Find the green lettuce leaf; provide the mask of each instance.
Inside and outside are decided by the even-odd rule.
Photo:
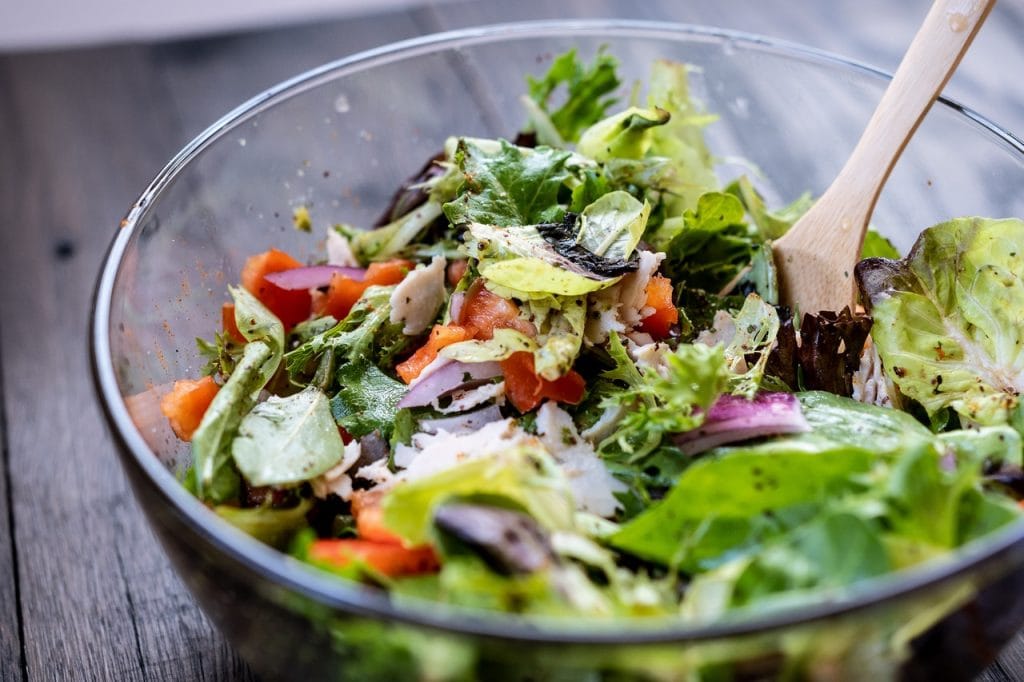
[[[218,503],[235,499],[240,488],[239,474],[231,465],[231,443],[243,418],[255,405],[260,392],[275,374],[280,364],[284,345],[284,330],[281,321],[245,289],[229,287],[229,291],[234,299],[236,324],[247,341],[241,356],[228,379],[215,396],[193,436],[192,447],[195,493],[201,500]]]
[[[928,558],[1020,517],[1011,501],[982,493],[980,453],[994,450],[1000,433],[957,439],[936,436],[906,413],[864,404],[825,392],[800,393],[804,416],[814,429],[809,433],[773,439],[757,444],[718,448],[687,467],[667,496],[624,525],[609,540],[614,547],[640,557],[692,572],[719,571],[707,580],[732,590],[740,580],[754,581],[742,589],[760,597],[783,590],[833,586],[831,570],[804,570],[797,555],[790,556],[802,579],[792,581],[796,574],[780,579],[775,561],[766,575],[760,562],[766,556],[788,556],[808,537],[818,533],[823,518],[854,515],[861,521],[848,531],[874,554],[883,546],[891,566],[906,566]],[[843,540],[843,536],[815,540],[820,549]],[[733,607],[747,601],[738,591]]]
[[[586,320],[586,298],[557,296],[544,299],[533,299],[524,302],[524,313],[538,330],[537,341],[538,346],[534,353],[534,368],[536,373],[546,379],[553,381],[566,374],[572,367],[581,350]]]
[[[473,223],[467,226],[465,249],[468,256],[478,259],[478,269],[481,275],[494,284],[524,295],[519,298],[530,298],[537,295],[550,295],[579,296],[611,286],[622,277],[596,274],[580,263],[558,252],[551,243],[545,239],[534,225],[503,227]]]
[[[523,351],[534,353],[538,348],[537,342],[518,331],[510,329],[495,329],[492,338],[487,340],[471,340],[457,343],[447,346],[440,351],[439,355],[452,360],[471,363],[507,360],[513,353]]]
[[[759,233],[762,240],[776,240],[783,236],[794,223],[813,205],[814,201],[810,193],[805,193],[788,205],[775,211],[768,211],[763,198],[746,175],[742,175],[723,190],[737,197],[742,203],[746,211]]]
[[[354,255],[364,265],[373,261],[382,261],[395,257],[426,232],[430,225],[442,215],[442,204],[436,201],[430,200],[388,224],[372,230],[363,230],[347,224],[339,224],[334,227],[348,238]]]
[[[618,86],[620,82],[616,72],[618,61],[600,49],[589,67],[578,59],[574,48],[555,58],[547,73],[540,80],[527,76],[529,98],[536,106],[536,111],[531,107],[531,127],[536,132],[539,143],[554,146],[564,146],[565,142],[576,142],[582,130],[604,117],[608,108],[616,102],[616,98],[610,95]],[[552,98],[564,87],[564,99],[557,108],[552,108]],[[553,128],[557,136],[546,136],[541,132]]]
[[[648,153],[654,141],[653,128],[667,124],[672,115],[664,109],[654,108],[645,109],[635,106],[597,122],[581,134],[576,149],[582,154],[599,162],[604,162],[614,158],[631,159],[640,159]]]
[[[865,239],[862,248],[861,259],[874,258],[884,258],[896,260],[901,257],[900,253],[888,239],[872,228],[869,228],[865,235]]]
[[[735,196],[726,193],[710,192],[701,195],[694,210],[688,210],[681,219],[668,219],[656,235],[658,241],[672,235],[664,245],[666,258],[662,265],[663,272],[676,282],[684,282],[688,287],[717,292],[731,282],[751,261],[756,240],[745,220],[743,206]]]
[[[232,455],[239,470],[252,486],[282,486],[304,482],[323,473],[341,462],[344,447],[332,414],[327,397],[316,387],[308,387],[301,392],[285,397],[272,396],[255,406],[241,421],[238,432],[232,443]]]
[[[871,257],[857,265],[857,275],[863,296],[870,304],[873,319],[872,336],[888,375],[904,395],[920,403],[931,416],[947,407],[974,422],[985,424],[1006,423],[1019,403],[1019,395],[1024,388],[1024,317],[1020,313],[1024,308],[1024,221],[1013,219],[960,218],[925,229],[905,259],[897,261]]]
[[[768,304],[756,294],[749,294],[745,300],[742,309],[734,316],[735,334],[723,351],[729,370],[733,373],[729,380],[731,393],[752,399],[761,386],[769,356],[780,328],[779,317],[774,307]],[[751,362],[751,355],[757,358]]]
[[[544,450],[519,447],[467,461],[455,467],[415,481],[398,483],[383,500],[385,525],[410,544],[422,544],[432,540],[433,514],[440,505],[449,500],[483,498],[492,501],[505,500],[508,505],[520,508],[549,530],[568,529],[573,527],[574,505],[568,484],[555,463]]]

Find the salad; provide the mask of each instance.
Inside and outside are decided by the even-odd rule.
[[[572,51],[557,57],[545,75],[527,80],[527,124],[514,140],[455,137],[398,190],[376,226],[332,225],[321,262],[307,265],[276,249],[250,256],[223,309],[223,329],[198,345],[208,361],[203,378],[178,380],[160,404],[177,436],[191,442],[192,458],[183,483],[219,516],[265,542],[342,579],[378,586],[397,599],[418,598],[507,613],[554,616],[716,618],[728,613],[836,597],[855,583],[943,556],[1021,517],[1024,365],[1024,221],[962,218],[928,228],[904,258],[883,237],[871,231],[857,273],[861,306],[839,311],[792,311],[780,305],[771,246],[813,201],[808,195],[772,211],[746,175],[720,184],[702,133],[715,119],[688,95],[687,66],[662,60],[653,64],[646,90],[620,102],[616,59],[602,51],[587,65]],[[310,213],[299,210],[295,226],[309,229]]]

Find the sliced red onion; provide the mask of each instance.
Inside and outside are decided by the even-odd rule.
[[[420,429],[429,434],[435,434],[442,431],[452,434],[464,434],[473,432],[485,425],[503,419],[499,406],[493,404],[485,408],[472,412],[445,418],[428,419],[420,421]]]
[[[340,274],[356,281],[364,281],[366,270],[355,267],[328,265],[319,265],[295,268],[265,275],[266,280],[282,289],[289,290],[300,290],[323,287],[329,285],[334,274]]]
[[[462,313],[466,298],[466,292],[458,292],[451,296],[449,304],[449,315],[452,323],[459,326],[461,323]]]
[[[457,361],[452,361],[436,369],[428,376],[411,387],[407,394],[398,403],[398,408],[415,407],[425,406],[431,403],[434,399],[468,383],[492,378],[501,375],[501,368],[498,362],[465,363]]]
[[[790,393],[761,393],[752,400],[730,395],[720,397],[709,410],[704,424],[696,429],[675,436],[674,441],[686,455],[694,455],[718,446],[764,436],[798,433],[809,431],[810,427],[804,418],[797,397]]]

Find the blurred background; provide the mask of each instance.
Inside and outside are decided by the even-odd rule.
[[[93,396],[85,347],[91,292],[104,253],[122,215],[176,150],[231,108],[277,82],[330,60],[405,38],[472,25],[533,19],[615,17],[712,25],[811,45],[892,71],[931,4],[929,0],[514,0],[179,0],[161,3],[135,0],[0,0],[0,235],[0,446],[0,681],[30,679],[249,679],[249,672],[197,610],[150,535],[123,478]],[[1001,0],[945,92],[1018,135],[1024,135],[1024,0]],[[1011,671],[1024,669],[1021,637],[985,679],[1016,679]]]

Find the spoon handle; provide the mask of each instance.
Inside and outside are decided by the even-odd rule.
[[[854,150],[834,181],[803,217],[773,246],[778,272],[781,298],[784,303],[802,312],[840,309],[855,302],[854,266],[858,262],[869,221],[881,190],[906,144],[965,53],[978,30],[994,5],[996,0],[936,0],[911,44]]]
[[[910,138],[953,73],[996,0],[936,0],[906,53],[890,85],[887,89],[854,150],[832,187],[842,184],[846,193],[869,199],[866,218],[870,217],[879,194],[892,169]]]

